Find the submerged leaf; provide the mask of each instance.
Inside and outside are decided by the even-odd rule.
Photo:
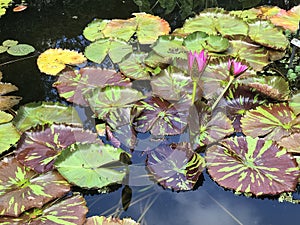
[[[65,70],[60,74],[58,80],[52,85],[58,89],[59,95],[69,101],[79,105],[88,106],[87,102],[84,98],[84,94],[91,90],[95,88],[102,88],[109,85],[122,86],[130,86],[131,84],[130,80],[125,78],[122,74],[113,70],[108,70],[95,67],[84,67],[79,70],[79,72],[72,70]]]
[[[40,71],[47,74],[52,75],[56,75],[66,67],[66,65],[74,65],[83,63],[87,60],[86,59],[83,54],[79,53],[78,52],[64,49],[58,49],[49,49],[40,54],[37,60],[37,64]]]
[[[192,190],[195,186],[198,179],[205,167],[205,162],[203,158],[192,150],[190,144],[186,143],[170,144],[163,144],[147,154],[147,159],[146,163],[147,167],[151,173],[158,182],[161,185],[165,188],[169,188],[176,191],[185,191]]]
[[[6,158],[0,162],[0,180],[1,184],[0,189],[0,215],[14,216],[14,217],[18,216],[25,211],[34,207],[40,208],[46,203],[58,197],[61,197],[65,194],[70,190],[70,186],[63,178],[60,174],[54,171],[39,175],[20,164],[15,158]]]
[[[23,132],[29,129],[38,125],[50,124],[57,123],[61,123],[72,124],[77,126],[81,126],[82,124],[78,114],[75,108],[58,103],[48,102],[41,102],[37,103],[29,103],[20,107],[17,112],[17,116],[14,118],[13,122],[17,129]]]
[[[267,136],[270,140],[271,139],[275,141],[279,141],[283,137],[291,135],[295,131],[300,128],[300,121],[299,116],[297,117],[289,106],[285,103],[274,104],[264,105],[260,106],[255,109],[249,111],[243,116],[241,120],[243,133],[246,135],[249,135],[253,137]]]
[[[250,137],[237,137],[223,140],[220,145],[215,145],[209,148],[206,153],[207,168],[210,175],[218,184],[226,188],[232,189],[237,192],[252,193],[257,196],[262,195],[276,195],[283,192],[294,191],[297,184],[300,172],[295,159],[283,149],[277,147],[275,143],[270,140],[259,139],[259,138],[254,139]]]
[[[43,173],[52,170],[55,160],[62,150],[73,144],[78,143],[101,143],[96,134],[89,131],[81,128],[54,124],[50,126],[39,127],[34,130],[27,131],[22,135],[21,139],[18,143],[16,151],[16,157],[19,162],[28,167],[32,169],[38,173]]]
[[[87,188],[103,188],[109,185],[117,183],[121,183],[126,174],[126,164],[120,163],[120,158],[121,154],[129,154],[119,148],[115,148],[109,145],[89,144],[81,144],[79,145],[74,145],[69,147],[63,151],[55,162],[55,166],[59,172],[61,174],[70,182],[80,187]]]

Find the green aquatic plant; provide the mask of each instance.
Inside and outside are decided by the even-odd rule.
[[[26,44],[19,44],[18,41],[14,40],[5,40],[0,47],[0,53],[2,53],[6,52],[11,55],[14,56],[24,56],[29,54],[35,51],[35,49],[33,46]]]

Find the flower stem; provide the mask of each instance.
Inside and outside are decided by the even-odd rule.
[[[195,98],[197,90],[197,81],[193,81],[193,89],[192,96],[192,100],[191,104],[193,105],[195,101]]]
[[[211,108],[212,111],[215,109],[221,99],[224,95],[225,93],[229,88],[232,83],[235,79],[235,78],[234,76],[230,76],[230,79],[227,85],[222,92],[218,97]]]

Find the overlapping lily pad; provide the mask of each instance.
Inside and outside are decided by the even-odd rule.
[[[102,88],[109,85],[124,86],[130,86],[131,84],[130,80],[125,78],[122,74],[117,72],[114,70],[107,70],[99,68],[93,67],[86,67],[79,70],[80,72],[69,69],[70,70],[65,70],[60,74],[58,80],[52,85],[57,88],[60,95],[62,97],[69,101],[79,105],[88,106],[87,102],[83,97],[85,93],[94,88]]]
[[[104,34],[101,32],[104,28],[106,25],[106,24],[110,22],[110,20],[94,19],[92,22],[87,25],[83,31],[83,34],[85,38],[93,42],[94,41],[95,41],[98,39],[105,38]]]
[[[294,191],[297,184],[300,173],[296,160],[288,153],[284,149],[278,148],[276,144],[270,140],[266,140],[257,138],[245,137],[235,137],[223,141],[218,145],[214,145],[207,150],[205,158],[207,162],[208,171],[211,177],[220,185],[226,188],[235,190],[236,192],[251,193],[257,196],[262,195],[276,195],[283,192]]]
[[[298,5],[287,11],[282,9],[275,15],[270,18],[271,22],[276,25],[279,26],[283,27],[283,28],[291,30],[292,32],[296,32],[299,28],[300,12],[300,6]]]
[[[64,176],[69,182],[83,188],[104,188],[109,185],[117,183],[121,183],[126,174],[126,164],[120,162],[121,154],[129,154],[119,148],[115,148],[109,145],[89,144],[81,144],[79,145],[73,145],[64,150],[58,158],[55,163],[55,165],[60,174]]]
[[[300,128],[300,117],[295,115],[292,109],[285,103],[279,103],[275,104],[264,105],[260,106],[255,109],[248,111],[241,120],[243,133],[250,136],[254,137],[267,136],[267,138],[275,141],[279,141],[283,137],[291,135],[295,131]]]
[[[46,203],[53,199],[57,198],[62,196],[70,190],[70,186],[64,179],[61,175],[54,171],[39,175],[20,164],[15,158],[9,157],[11,158],[4,158],[0,163],[0,179],[1,183],[0,190],[0,215],[12,216],[16,217],[25,211],[31,208],[36,207],[40,208]]]
[[[134,89],[127,87],[109,86],[105,88],[96,88],[89,92],[85,96],[91,108],[99,119],[103,119],[108,113],[116,110],[120,108],[131,108],[134,102],[145,98],[145,96],[140,92]]]
[[[77,126],[81,126],[82,124],[78,114],[75,108],[58,103],[48,102],[41,102],[37,103],[29,103],[25,105],[21,106],[17,112],[17,116],[14,118],[13,122],[17,129],[23,132],[30,128],[40,125],[57,123],[61,123],[72,124]]]
[[[140,223],[138,223],[133,220],[129,218],[119,219],[120,218],[108,217],[108,218],[104,216],[95,216],[87,218],[86,223],[83,225],[140,225]]]
[[[20,134],[15,127],[11,122],[8,123],[0,124],[0,154],[7,150],[20,139]]]
[[[53,169],[53,165],[55,160],[62,150],[75,143],[101,143],[96,134],[78,127],[67,126],[62,124],[58,125],[54,124],[50,126],[39,127],[33,130],[27,131],[22,135],[21,139],[18,143],[16,151],[16,157],[18,161],[39,173],[43,173]]]
[[[139,112],[138,116],[135,118],[134,125],[136,131],[144,133],[149,131],[154,135],[174,135],[182,133],[185,129],[187,125],[187,121],[188,109],[191,103],[190,97],[184,95],[179,102],[173,103],[170,102],[158,97],[151,97],[145,100],[138,102],[136,106]]]
[[[42,208],[35,208],[29,212],[22,214],[19,218],[9,217],[0,217],[0,223],[3,224],[16,225],[25,224],[40,225],[38,224],[60,225],[64,224],[69,225],[83,225],[86,219],[86,215],[88,210],[86,206],[86,203],[83,197],[79,195],[74,195],[74,196],[58,200],[60,201],[53,202],[46,205]]]
[[[205,167],[205,163],[204,159],[198,154],[193,151],[189,143],[179,143],[177,144],[162,144],[154,150],[147,154],[147,162],[146,164],[148,169],[160,185],[161,185],[165,188],[168,188],[177,191],[187,191],[193,189],[198,179]]]

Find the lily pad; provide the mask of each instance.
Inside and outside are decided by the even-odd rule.
[[[59,125],[54,124],[50,126],[38,127],[33,130],[27,131],[23,133],[21,139],[18,143],[16,151],[16,157],[19,162],[28,167],[32,169],[38,173],[43,173],[52,170],[55,160],[62,150],[75,143],[101,143],[96,134],[82,129],[82,128],[67,126],[61,124]]]
[[[39,102],[37,103],[29,103],[20,107],[17,112],[17,116],[14,118],[13,122],[17,129],[23,132],[29,129],[38,125],[50,124],[57,123],[63,123],[70,124],[78,126],[82,125],[81,121],[77,112],[73,107],[64,105],[59,103],[47,102]]]
[[[12,40],[8,39],[8,40],[3,41],[2,45],[6,47],[10,47],[15,46],[19,43],[18,42],[17,40]]]
[[[0,124],[0,154],[7,150],[14,144],[18,141],[20,137],[20,133],[17,130],[13,125],[12,123],[6,123],[4,124]]]
[[[0,82],[0,110],[7,110],[11,108],[15,105],[19,103],[22,98],[18,96],[7,96],[4,94],[7,94],[11,92],[17,91],[18,89],[16,86],[10,83],[4,83]],[[2,74],[0,71],[0,81],[2,78]]]
[[[7,51],[8,49],[8,47],[4,46],[0,46],[0,53],[3,53]]]
[[[47,74],[55,76],[56,75],[63,70],[66,66],[67,65],[75,65],[83,63],[87,60],[86,59],[83,54],[82,54],[78,52],[64,49],[58,49],[60,48],[56,49],[49,49],[40,54],[37,60],[37,64],[40,71]]]
[[[287,11],[286,11],[282,9],[275,15],[270,18],[271,22],[276,25],[279,26],[283,27],[283,28],[291,30],[292,32],[296,32],[298,28],[299,24],[300,16],[300,6],[298,5]]]
[[[40,209],[36,208],[26,213],[22,214],[19,218],[9,217],[0,217],[0,223],[3,224],[15,225],[26,224],[37,225],[41,224],[62,225],[62,224],[67,225],[81,225],[85,222],[88,209],[86,206],[86,203],[83,197],[79,195],[74,195],[74,196],[62,199],[53,203],[49,203]]]
[[[291,100],[290,98],[289,106],[292,108],[296,115],[300,114],[300,92],[292,96]]]
[[[122,86],[130,86],[131,84],[130,79],[126,78],[122,74],[115,71],[116,70],[111,70],[103,69],[95,67],[85,67],[78,70],[80,72],[69,69],[64,71],[60,74],[58,80],[52,85],[57,88],[60,96],[73,103],[84,106],[88,106],[87,102],[83,97],[85,93],[94,88],[101,88],[109,85]]]
[[[249,24],[249,37],[254,41],[264,46],[278,50],[285,50],[287,47],[289,43],[285,35],[280,30],[273,26],[270,22],[266,21],[257,21],[257,22]]]
[[[83,34],[85,38],[92,42],[97,40],[98,39],[104,38],[104,34],[101,32],[110,20],[94,19],[96,20],[94,20],[86,26],[84,30],[83,29]]]
[[[133,220],[129,218],[119,219],[120,218],[108,217],[109,218],[102,216],[91,216],[93,217],[88,217],[85,224],[83,225],[140,225],[140,223],[138,223]]]
[[[105,39],[100,39],[92,43],[88,46],[85,49],[85,53],[84,53],[87,58],[92,61],[100,64],[105,58],[107,54],[113,62],[117,63],[121,62],[124,57],[132,52],[132,46],[123,41],[116,38],[112,39],[113,38],[103,38]]]
[[[13,118],[14,117],[10,114],[0,110],[0,124],[6,123],[11,121]]]
[[[113,147],[109,145],[89,144],[81,144],[79,145],[73,145],[69,147],[63,151],[55,162],[55,166],[61,175],[62,175],[71,183],[84,188],[104,188],[109,185],[117,183],[121,183],[126,174],[126,165],[119,161],[121,154],[129,154],[121,149]]]
[[[175,103],[170,102],[158,97],[151,97],[137,103],[136,106],[140,112],[134,121],[134,127],[136,131],[144,133],[149,131],[154,135],[172,135],[181,134],[185,129],[187,125],[187,117],[188,109],[191,104],[191,99],[187,96],[183,96],[181,100]]]
[[[241,120],[243,133],[250,136],[255,137],[265,136],[266,135],[268,139],[271,139],[275,141],[279,141],[283,137],[288,136],[292,134],[294,130],[300,129],[300,119],[296,117],[296,116],[290,107],[285,103],[279,103],[275,104],[264,105],[260,106],[255,109],[248,111]]]
[[[264,195],[276,195],[283,192],[294,191],[296,187],[300,173],[296,160],[288,153],[284,149],[278,148],[276,144],[270,140],[266,140],[257,138],[245,137],[237,137],[223,140],[219,145],[215,145],[209,148],[206,153],[207,168],[210,175],[218,184],[226,188],[235,190],[236,192],[251,193],[257,196]]]
[[[284,137],[278,142],[279,145],[285,148],[288,152],[298,154],[300,153],[300,133],[298,132],[291,134],[290,136]]]
[[[43,174],[39,175],[20,164],[15,158],[10,157],[3,159],[0,163],[0,179],[1,183],[0,192],[0,215],[12,216],[16,217],[25,211],[32,208],[36,207],[40,208],[46,203],[58,197],[61,197],[65,194],[70,191],[70,186],[59,173],[53,171]]]
[[[35,48],[33,46],[26,44],[19,44],[17,45],[11,46],[7,51],[8,54],[15,56],[24,56],[29,54],[35,51]]]
[[[185,191],[192,190],[195,186],[198,179],[205,167],[205,162],[203,157],[193,151],[189,143],[169,144],[163,144],[147,154],[147,158],[146,165],[148,169],[161,186],[171,189],[175,191]]]
[[[14,1],[10,0],[2,0],[0,6],[0,17],[6,13],[6,8],[10,7],[8,6]]]
[[[89,92],[85,96],[91,108],[99,119],[103,119],[108,113],[116,110],[119,108],[131,108],[136,101],[140,100],[146,97],[140,92],[134,89],[128,87],[110,86],[103,88],[96,88]]]

